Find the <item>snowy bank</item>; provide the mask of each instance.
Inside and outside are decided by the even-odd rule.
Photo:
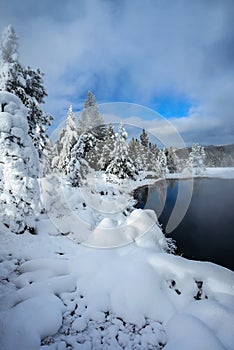
[[[177,350],[198,349],[220,349],[232,350],[234,341],[234,273],[226,269],[211,263],[189,261],[184,258],[160,252],[154,242],[149,240],[145,246],[135,243],[113,249],[95,249],[77,244],[66,237],[59,235],[55,235],[54,228],[50,221],[44,216],[38,224],[39,235],[13,235],[1,226],[0,245],[1,261],[0,308],[1,348],[5,350],[28,350],[87,349],[170,349]]]
[[[204,173],[203,176],[206,177],[212,177],[228,179],[234,179],[234,167],[226,168],[228,167],[224,167],[222,168],[207,168]]]
[[[38,235],[33,236],[28,233],[17,236],[4,226],[0,224],[0,330],[1,334],[0,347],[5,350],[25,350],[106,349],[157,349],[176,350],[201,349],[232,350],[234,342],[234,272],[211,263],[191,261],[184,258],[167,253],[168,243],[159,226],[155,214],[149,210],[132,210],[132,200],[130,192],[143,181],[131,182],[127,180],[117,183],[108,184],[100,178],[91,178],[89,186],[82,188],[73,188],[53,175],[50,179],[41,179],[44,199],[49,215],[43,213],[37,223]]]
[[[230,179],[234,179],[234,167],[225,167],[215,168],[209,167],[205,169],[201,174],[197,175],[194,174],[193,177],[206,177],[217,178]],[[191,178],[191,174],[187,174],[186,172],[182,173],[177,173],[167,174],[166,177],[168,179],[176,179]]]

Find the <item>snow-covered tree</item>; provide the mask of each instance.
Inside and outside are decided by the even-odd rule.
[[[132,159],[130,158],[129,151],[129,147],[126,141],[128,136],[122,124],[123,123],[120,123],[116,137],[115,147],[112,155],[112,159],[111,163],[107,166],[106,173],[108,174],[112,174],[116,175],[120,178],[135,178],[136,174],[137,174],[137,170]]]
[[[106,170],[107,167],[110,163],[112,159],[112,156],[115,144],[115,137],[114,128],[112,124],[113,123],[110,123],[107,129],[107,131],[105,137],[103,141],[103,146],[100,158],[98,162],[98,166],[100,170]]]
[[[81,114],[81,117],[78,122],[78,129],[80,134],[92,131],[93,134],[98,138],[103,138],[104,136],[104,121],[100,114],[99,115],[98,106],[94,94],[90,91],[88,91],[87,98],[84,104],[84,108]]]
[[[18,61],[18,38],[14,29],[11,25],[8,25],[3,31],[0,45],[1,51],[1,57],[4,62],[6,62],[13,63]]]
[[[138,149],[139,140],[134,138],[133,136],[129,143],[129,154],[132,159],[137,163],[136,158],[137,160],[138,155],[138,151],[139,147]]]
[[[155,165],[155,169],[154,169],[158,177],[163,178],[165,175],[167,171],[167,159],[165,153],[165,149],[160,149],[157,156]]]
[[[10,24],[3,32],[0,44],[0,91],[5,91],[10,92],[19,97],[27,109],[27,116],[29,128],[28,127],[28,132],[33,141],[34,145],[38,152],[40,158],[42,157],[44,148],[47,141],[46,129],[53,117],[43,112],[40,106],[40,104],[44,103],[44,99],[47,95],[43,81],[43,74],[39,69],[34,70],[29,67],[26,68],[21,65],[19,61],[18,46],[18,39],[14,29]]]
[[[29,132],[28,132],[32,139],[35,147],[37,150],[40,158],[44,157],[43,156],[43,151],[48,141],[48,137],[46,133],[47,127],[51,125],[51,122],[54,118],[49,114],[44,112],[41,108],[40,104],[44,104],[44,99],[47,95],[44,85],[43,78],[44,74],[38,69],[34,70],[29,67],[26,69],[24,69],[24,78],[26,82],[25,87],[24,85],[25,94],[22,98],[23,103],[27,107],[28,111],[28,115],[27,115],[29,127]]]
[[[146,170],[146,162],[147,158],[145,153],[145,149],[137,138],[135,140],[133,137],[129,143],[129,155],[131,159],[132,159],[137,170],[138,171]]]
[[[18,60],[19,56],[18,51],[18,38],[13,27],[9,26],[3,31],[0,43],[0,91],[6,91],[11,92],[17,96],[23,93],[21,90],[23,89],[22,85],[23,77],[23,68],[20,64]]]
[[[54,161],[57,156],[57,154],[55,151],[55,147],[54,145],[49,138],[48,139],[45,145],[44,146],[43,152],[43,156],[40,160],[40,176],[43,177],[51,173],[54,167],[52,166]]]
[[[67,172],[67,167],[71,159],[71,150],[77,141],[78,139],[78,133],[72,109],[72,106],[70,106],[68,111],[65,128],[63,130],[58,141],[58,143],[59,157],[57,166],[60,172],[64,173],[66,176]]]
[[[90,170],[90,167],[88,163],[85,159],[85,157],[87,153],[91,148],[95,146],[96,139],[95,138],[92,134],[87,132],[86,134],[82,134],[71,150],[71,158],[67,168],[68,179],[73,187],[80,187],[87,174]]]
[[[135,164],[137,169],[140,171],[154,171],[158,153],[158,149],[157,149],[156,145],[152,144],[147,141],[143,142],[146,145],[146,144],[149,146],[144,146],[142,143],[142,139],[140,142],[136,137],[136,139],[132,138],[132,139],[129,143],[130,156],[133,160]],[[141,134],[144,135],[144,133]]]
[[[104,121],[100,114],[99,115],[98,106],[94,95],[90,90],[87,95],[87,98],[84,104],[84,108],[81,114],[81,118],[78,121],[78,131],[80,135],[83,133],[91,133],[96,138],[95,147],[91,149],[86,155],[86,159],[90,166],[95,169],[98,170],[97,166],[100,155],[103,145],[103,141],[105,137],[106,131]]]
[[[140,136],[140,141],[142,146],[148,149],[149,145],[149,139],[147,134],[144,128],[143,127],[142,134]]]
[[[194,145],[193,143],[192,149],[189,155],[189,164],[194,170],[195,174],[198,175],[202,173],[206,168],[204,163],[205,159],[205,154],[204,147],[203,147],[197,143],[195,143]]]
[[[174,173],[178,171],[178,165],[179,161],[177,156],[175,152],[175,150],[172,146],[165,150],[165,152],[167,161],[167,168],[169,172],[170,173]]]
[[[156,145],[157,144],[152,144],[150,141],[149,144],[147,148],[145,146],[144,149],[144,161],[146,165],[145,168],[148,171],[155,171],[156,164],[158,167],[158,158],[159,150]]]
[[[1,221],[15,233],[23,233],[27,230],[32,233],[35,233],[35,214],[38,209],[39,197],[39,192],[37,179],[39,170],[38,167],[38,156],[31,139],[28,134],[27,110],[23,105],[19,98],[8,92],[0,92],[0,104],[1,108],[0,115],[0,162],[1,172],[0,211]]]

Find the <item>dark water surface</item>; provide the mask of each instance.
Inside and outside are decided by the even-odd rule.
[[[178,250],[177,252],[187,258],[204,261],[210,261],[228,268],[234,271],[234,183],[234,179],[229,179],[195,178],[192,199],[187,212],[182,221],[174,231],[166,235],[175,239]],[[153,209],[156,213],[163,228],[165,228],[175,203],[177,197],[179,180],[169,180],[156,183],[154,187],[144,187],[137,190],[135,196],[138,201],[138,207],[142,207]],[[186,180],[180,180],[181,184],[186,191]],[[163,201],[163,191],[165,195]]]

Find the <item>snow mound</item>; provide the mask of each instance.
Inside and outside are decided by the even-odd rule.
[[[14,349],[25,350],[39,349],[43,350],[72,349],[122,349],[159,349],[163,348],[177,350],[194,348],[197,343],[201,349],[209,349],[209,343],[212,349],[232,350],[234,315],[233,298],[234,274],[229,270],[210,263],[201,263],[164,253],[154,244],[139,245],[137,242],[113,249],[94,249],[77,244],[62,236],[50,236],[41,230],[37,236],[25,235],[20,236],[14,235],[12,240],[3,239],[6,233],[0,236],[0,250],[2,258],[0,265],[0,292],[2,301],[7,300],[4,304],[0,303],[1,348],[8,350]],[[106,220],[100,226],[108,227],[112,225],[111,220]],[[133,220],[134,215],[140,216],[137,211],[129,221]],[[28,259],[21,259],[22,255]]]
[[[225,350],[225,348],[213,331],[204,323],[195,317],[190,315],[179,314],[174,316],[167,324],[165,328],[169,339],[168,344],[164,348],[164,350],[198,350],[206,350],[210,349],[215,350]]]
[[[84,244],[89,246],[102,248],[117,247],[125,245],[135,241],[137,245],[146,246],[146,245],[157,247],[159,251],[167,251],[167,242],[161,230],[157,224],[157,218],[155,213],[151,210],[144,210],[139,209],[132,211],[130,215],[126,218],[125,222],[117,227],[115,222],[109,218],[104,218],[97,226],[94,230],[84,242]]]
[[[8,350],[16,349],[21,350],[37,350],[41,343],[41,339],[50,334],[56,333],[62,324],[62,311],[65,309],[62,303],[55,295],[46,295],[33,298],[30,298],[17,305],[8,311],[4,311],[0,312],[1,339],[0,341],[1,349]]]

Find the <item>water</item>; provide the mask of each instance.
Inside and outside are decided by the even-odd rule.
[[[228,268],[234,270],[233,248],[234,246],[234,179],[218,179],[196,178],[194,181],[194,188],[191,202],[187,212],[182,221],[174,231],[166,235],[172,237],[176,242],[177,248],[177,253],[182,255],[187,258],[204,261],[210,261]],[[143,207],[153,209],[156,213],[163,228],[165,228],[175,203],[178,191],[178,180],[167,180],[167,181],[156,183],[152,189],[145,187],[138,189],[135,198],[139,200],[138,207]],[[184,186],[187,180],[180,180]],[[165,206],[163,199],[165,199]],[[184,188],[186,192],[186,186]]]

